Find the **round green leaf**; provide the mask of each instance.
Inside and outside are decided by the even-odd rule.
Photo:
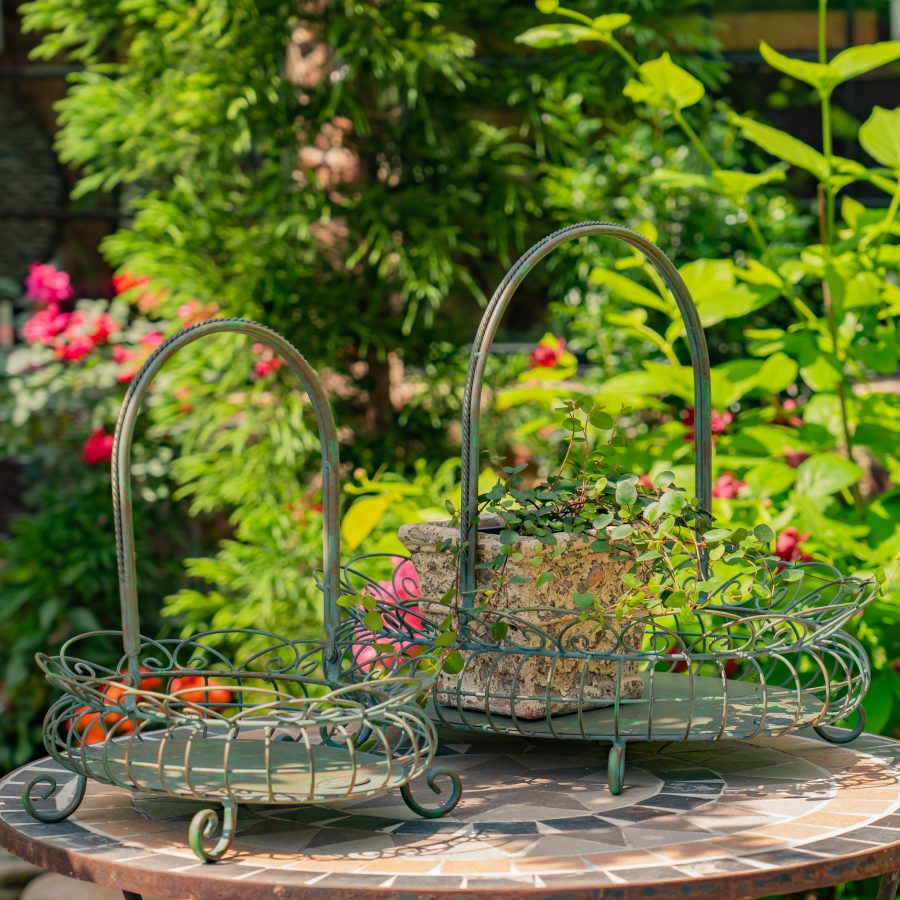
[[[900,171],[900,108],[889,110],[876,106],[871,115],[861,127],[859,133],[859,141],[867,153],[884,166]]]

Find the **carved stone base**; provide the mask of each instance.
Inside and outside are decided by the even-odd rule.
[[[440,704],[531,719],[606,706],[619,699],[638,699],[644,689],[634,661],[563,658],[559,650],[622,653],[641,648],[644,624],[600,623],[595,617],[582,622],[572,597],[577,593],[592,593],[610,613],[625,589],[621,577],[631,569],[631,560],[611,558],[624,553],[597,552],[579,535],[563,532],[555,537],[563,552],[534,566],[532,558],[548,548],[532,537],[523,537],[512,547],[523,559],[507,561],[503,587],[488,598],[484,614],[467,637],[491,644],[493,623],[501,620],[510,627],[502,640],[503,651],[465,651],[466,665],[461,675],[442,675],[436,697]],[[418,523],[402,526],[399,535],[416,568],[423,598],[419,605],[424,615],[441,613],[433,602],[456,585],[458,571],[457,556],[450,550],[437,550],[439,544],[449,541],[454,549],[458,544],[458,531],[445,523]],[[478,563],[491,562],[502,547],[498,534],[480,533]],[[494,571],[478,570],[477,586],[487,588],[498,579]],[[548,570],[555,577],[538,587],[537,577]],[[527,576],[528,583],[511,583],[514,576]],[[538,651],[538,655],[516,652],[517,647]],[[493,616],[492,611],[509,615]]]

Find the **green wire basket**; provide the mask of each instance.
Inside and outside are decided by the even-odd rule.
[[[116,427],[112,467],[113,494],[123,630],[88,633],[68,640],[57,655],[37,654],[37,662],[61,696],[47,712],[43,733],[46,749],[60,765],[78,775],[74,797],[63,806],[38,805],[58,789],[50,775],[34,777],[22,791],[23,806],[40,821],[58,822],[78,809],[89,779],[139,792],[222,805],[223,815],[218,839],[219,815],[211,806],[195,813],[189,829],[190,844],[200,860],[219,860],[233,842],[239,804],[324,804],[377,796],[399,789],[410,809],[429,818],[449,813],[461,796],[459,777],[431,767],[437,744],[435,729],[421,702],[435,683],[437,669],[430,653],[402,657],[374,644],[356,616],[340,614],[338,447],[336,428],[328,401],[310,365],[290,343],[266,327],[234,318],[206,321],[172,336],[153,353],[129,386]],[[255,629],[213,630],[184,639],[153,640],[140,634],[130,479],[130,455],[136,417],[152,380],[172,353],[207,334],[238,331],[279,352],[307,390],[317,419],[323,456],[324,600],[324,639],[297,639]],[[425,807],[413,798],[408,783],[422,774],[437,794],[439,775],[449,778],[452,789],[444,804]],[[122,641],[123,652],[115,665],[103,666],[91,660],[109,657],[109,643]],[[231,651],[235,646],[246,648],[238,659]]]

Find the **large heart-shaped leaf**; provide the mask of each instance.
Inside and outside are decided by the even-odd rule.
[[[780,53],[765,42],[760,43],[760,53],[770,66],[792,77],[811,85],[821,94],[827,95],[839,84],[900,58],[900,41],[890,41],[853,47],[839,53],[829,63],[816,63],[790,57]]]
[[[831,495],[854,484],[862,477],[863,471],[858,464],[835,453],[821,453],[813,456],[801,463],[798,469],[798,476],[795,489],[800,495],[818,497]]]
[[[889,110],[876,106],[871,115],[861,127],[859,133],[859,140],[866,152],[884,166],[900,171],[900,108]]]
[[[826,85],[835,77],[828,64],[816,63],[787,56],[777,51],[764,41],[759,44],[759,51],[764,60],[773,68],[791,77],[809,84],[815,88],[823,90],[827,89]]]
[[[624,93],[634,101],[660,108],[679,111],[700,101],[706,93],[703,85],[698,79],[672,61],[670,54],[666,51],[661,57],[641,64],[639,68],[640,80],[632,79],[625,86]]]
[[[677,311],[672,300],[668,296],[664,298],[657,293],[643,286],[633,279],[606,268],[599,267],[592,270],[590,274],[591,282],[607,287],[611,293],[632,303],[657,310],[671,316],[676,315]]]
[[[737,199],[742,199],[750,192],[769,183],[783,181],[785,177],[785,172],[778,168],[773,168],[761,173],[748,173],[723,170],[714,170],[713,177],[719,192]]]
[[[702,324],[707,327],[727,319],[739,317],[765,306],[777,296],[777,290],[767,285],[755,285],[737,281],[734,264],[728,259],[700,259],[682,266],[679,270],[693,297],[699,311]]]
[[[892,62],[900,58],[900,41],[888,41],[873,44],[861,45],[849,48],[838,53],[829,63],[829,67],[835,71],[839,77],[840,82],[848,80]]]
[[[783,131],[742,116],[734,116],[733,120],[747,138],[767,152],[786,162],[808,171],[822,181],[827,180],[829,172],[826,158],[813,148]]]

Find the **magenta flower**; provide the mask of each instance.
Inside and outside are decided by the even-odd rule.
[[[737,497],[742,489],[747,486],[746,482],[736,479],[732,472],[726,472],[717,478],[713,486],[712,498],[733,499]]]
[[[800,534],[797,528],[793,526],[787,526],[776,539],[775,555],[785,562],[793,562],[797,560],[808,562],[813,560],[812,556],[802,552],[801,545],[810,537],[809,533]]]
[[[713,409],[710,416],[711,426],[711,431],[713,438],[718,435],[727,432],[727,426],[734,420],[734,414],[727,410],[721,413]],[[686,425],[688,432],[684,438],[688,441],[693,442],[695,438],[695,411],[692,407],[682,411],[681,418],[682,422]]]
[[[25,281],[26,294],[32,299],[39,302],[50,304],[57,304],[71,298],[74,294],[68,273],[57,269],[54,265],[35,262],[30,265],[29,274]]]
[[[39,343],[50,346],[58,335],[64,332],[68,326],[72,314],[66,313],[60,313],[55,305],[51,305],[39,311],[27,321],[23,327],[23,335],[30,344]]]
[[[785,461],[790,467],[795,468],[799,467],[800,464],[809,458],[809,454],[802,450],[795,450],[791,447],[785,447],[785,451],[784,455]]]

